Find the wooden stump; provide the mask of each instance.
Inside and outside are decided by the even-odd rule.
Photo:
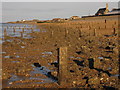
[[[81,32],[82,33],[80,28],[79,32],[79,36],[80,38],[82,36]]]
[[[15,27],[14,29],[13,27],[13,33],[17,32],[16,31]]]
[[[60,47],[59,50],[59,70],[58,79],[58,83],[59,85],[63,85],[63,84],[67,83],[68,72],[67,65],[68,64],[67,61],[67,47]]]
[[[22,28],[22,32],[24,33],[24,28]]]
[[[22,39],[23,37],[23,32],[20,32],[21,36]]]
[[[4,32],[4,37],[8,36],[7,35],[7,31],[5,27]]]
[[[65,37],[67,37],[68,33],[68,31],[69,30],[65,29]]]
[[[96,29],[94,29],[94,36],[98,35],[96,33]]]
[[[53,31],[51,31],[51,37],[53,37]]]

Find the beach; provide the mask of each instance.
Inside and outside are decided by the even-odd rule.
[[[120,41],[119,33],[119,29],[118,16],[109,16],[111,17],[106,16],[106,17],[89,18],[85,18],[85,20],[70,21],[62,23],[37,23],[35,24],[37,29],[32,31],[32,27],[27,27],[31,29],[24,29],[30,33],[28,33],[24,35],[21,34],[17,36],[4,36],[4,42],[2,42],[2,80],[3,88],[106,88],[104,87],[120,88],[119,85],[119,55],[118,48],[120,48],[120,46],[118,42]],[[59,82],[58,84],[59,79],[63,79],[62,77],[58,77],[59,75],[59,67],[63,64],[59,64],[59,49],[65,47],[67,48],[67,52],[66,54],[67,58],[66,70],[63,70],[66,75],[64,79],[67,80],[60,85]]]

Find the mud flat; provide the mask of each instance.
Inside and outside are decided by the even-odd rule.
[[[88,20],[81,21],[77,21],[62,23],[47,23],[37,24],[38,28],[40,28],[41,32],[35,32],[28,34],[33,38],[11,37],[7,36],[5,42],[3,42],[2,47],[2,69],[3,77],[2,75],[3,83],[3,88],[109,88],[107,89],[119,88],[119,54],[118,49],[120,46],[118,43],[120,39],[118,32],[118,23],[117,19],[107,19],[106,21],[104,20],[94,20],[86,21]],[[58,82],[58,65],[59,67],[58,56],[59,58],[58,49],[61,47],[67,47],[67,69],[68,73],[65,79],[66,81],[63,85],[59,85]]]

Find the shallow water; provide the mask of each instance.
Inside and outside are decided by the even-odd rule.
[[[7,36],[14,37],[21,37],[21,31],[23,34],[23,38],[32,38],[29,34],[29,33],[36,32],[40,32],[40,28],[39,30],[36,25],[24,24],[14,24],[6,23],[2,23],[4,24],[0,24],[0,39],[1,37],[0,43],[2,44],[4,41],[4,35],[5,35],[4,31],[6,30],[6,32]]]
[[[29,84],[34,83],[39,84],[46,83],[50,83],[57,82],[57,80],[52,79],[54,78],[49,77],[48,72],[52,72],[52,70],[50,70],[47,68],[45,66],[40,67],[36,67],[33,65],[32,64],[33,69],[34,70],[29,73],[31,76],[29,77],[22,76],[18,76],[14,74],[11,74],[12,77],[8,80],[6,84],[8,85],[6,86],[10,86],[10,85],[14,83],[12,82],[18,81],[31,80],[37,80],[39,81],[37,82],[38,81],[24,83],[15,83],[16,85],[23,84]],[[48,77],[39,76],[35,77],[34,77],[35,74],[42,74],[46,76]],[[20,62],[18,61],[11,61],[14,63]],[[42,71],[41,69],[43,67]],[[43,80],[41,81],[38,80]]]

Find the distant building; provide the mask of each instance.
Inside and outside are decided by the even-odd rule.
[[[80,19],[80,17],[78,16],[74,16],[70,17],[71,20]]]
[[[24,22],[25,21],[27,20],[20,20]]]
[[[58,22],[62,19],[60,18],[56,18],[52,19],[52,22]]]
[[[110,11],[111,12],[106,13],[107,15],[112,14],[117,15],[115,14],[120,14],[120,8],[117,9],[115,8]]]
[[[55,18],[50,21],[52,22],[64,22],[68,20],[67,18],[65,19],[59,18]]]
[[[34,22],[39,22],[41,20],[35,19],[31,20]]]
[[[106,5],[106,8],[100,8],[95,15],[96,16],[103,15],[109,12],[108,7],[108,2]]]

